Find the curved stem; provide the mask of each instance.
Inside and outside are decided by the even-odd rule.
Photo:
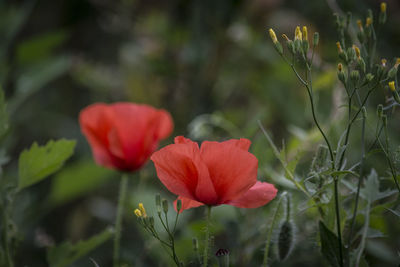
[[[203,259],[203,266],[206,267],[208,266],[209,243],[210,233],[210,224],[211,210],[211,206],[207,206],[207,210],[206,227],[206,233],[204,250]]]
[[[119,267],[120,243],[122,227],[122,221],[123,217],[124,205],[126,201],[126,198],[128,186],[128,176],[127,174],[123,174],[121,178],[119,193],[119,197],[115,225],[114,247],[113,254],[113,266],[115,267]]]

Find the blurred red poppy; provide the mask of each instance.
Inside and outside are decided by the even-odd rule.
[[[151,158],[155,165],[158,176],[162,183],[166,186],[168,190],[177,195],[182,202],[182,210],[203,205],[216,206],[216,205],[227,204],[242,208],[256,208],[265,205],[275,197],[277,193],[277,189],[271,184],[264,182],[257,181],[257,175],[258,161],[256,157],[248,151],[251,143],[248,139],[234,139],[223,142],[214,142],[206,141],[202,143],[201,148],[199,148],[198,144],[181,136],[175,137],[175,143],[167,146],[154,153]]]
[[[79,119],[81,129],[88,141],[92,149],[93,155],[97,164],[107,167],[124,171],[134,171],[141,168],[158,146],[160,140],[169,136],[173,128],[173,123],[170,114],[164,110],[158,110],[148,105],[121,102],[108,105],[103,103],[96,103],[85,108],[80,112]]]

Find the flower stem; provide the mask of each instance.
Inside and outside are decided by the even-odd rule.
[[[210,224],[211,210],[211,206],[207,206],[207,210],[206,227],[206,233],[204,250],[203,259],[203,266],[206,267],[208,266],[209,243],[210,235]]]
[[[123,174],[121,178],[119,193],[119,197],[115,225],[114,247],[113,256],[113,265],[114,267],[118,267],[119,265],[120,243],[122,227],[122,221],[123,217],[124,205],[126,201],[126,198],[128,186],[128,176],[127,174]]]

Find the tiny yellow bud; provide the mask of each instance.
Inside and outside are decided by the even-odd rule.
[[[396,91],[395,84],[395,83],[396,82],[392,81],[388,83],[389,87],[392,92]]]
[[[362,21],[360,20],[355,21],[357,22],[358,27],[361,32],[363,31]]]
[[[339,53],[342,53],[343,51],[341,47],[340,42],[336,42],[336,45]]]
[[[305,26],[303,26],[302,30],[303,40],[308,41],[308,34],[307,27]]]
[[[400,58],[397,58],[395,63],[394,65],[395,69],[396,67],[397,69],[400,64]]]
[[[343,68],[343,66],[340,62],[337,67],[338,67],[338,71],[341,72],[342,72]]]
[[[382,2],[380,6],[380,9],[382,13],[385,13],[386,11],[387,4],[384,2]]]
[[[372,18],[368,17],[366,20],[366,27],[370,26],[372,23]]]
[[[270,36],[274,44],[278,43],[278,41],[275,33],[273,29],[271,28],[270,27],[269,32]]]
[[[139,218],[142,217],[142,214],[140,210],[139,209],[135,209],[134,211],[135,215]]]
[[[353,45],[353,48],[355,51],[357,59],[361,59],[360,50],[356,45]]]
[[[290,40],[287,36],[286,34],[282,34],[282,39],[283,37],[286,41],[290,41]]]
[[[381,63],[383,67],[386,67],[387,60],[384,58],[382,60],[381,58]]]
[[[143,203],[139,203],[139,209],[143,217],[147,217],[147,214],[145,209],[143,205]]]
[[[300,40],[301,42],[302,38],[302,33],[299,26],[297,26],[295,30],[295,38],[293,39],[298,40]]]

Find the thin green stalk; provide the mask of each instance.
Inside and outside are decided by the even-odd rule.
[[[334,179],[334,195],[336,216],[337,230],[338,240],[339,248],[339,252],[340,266],[343,267],[344,265],[343,260],[342,241],[341,231],[340,218],[340,213],[338,195],[338,179],[336,176]]]
[[[209,250],[210,228],[210,224],[211,210],[211,206],[207,206],[207,210],[206,227],[206,233],[204,249],[203,260],[203,266],[206,267],[208,266],[208,258]]]
[[[363,178],[364,169],[365,153],[365,127],[366,119],[367,118],[363,117],[362,127],[361,138],[361,154],[360,173],[357,188],[356,196],[355,200],[355,204],[353,213],[352,218],[349,235],[348,236],[347,246],[350,248],[352,238],[354,231],[355,222],[357,214],[360,191]]]
[[[115,267],[119,267],[120,243],[122,227],[122,223],[124,207],[126,200],[127,191],[128,187],[128,176],[127,174],[123,174],[121,178],[119,193],[119,197],[115,225],[114,247],[113,256],[113,266]]]
[[[361,240],[358,252],[356,256],[356,259],[355,266],[359,266],[359,264],[362,254],[364,250],[369,226],[370,215],[371,203],[370,199],[368,199],[367,205],[365,213],[365,223],[363,228],[363,232],[361,236]]]
[[[272,237],[273,230],[277,219],[278,217],[279,209],[284,195],[286,195],[286,192],[283,192],[278,200],[275,210],[270,227],[267,234],[267,237],[264,251],[263,266],[266,267],[268,266],[268,259],[269,249]]]

